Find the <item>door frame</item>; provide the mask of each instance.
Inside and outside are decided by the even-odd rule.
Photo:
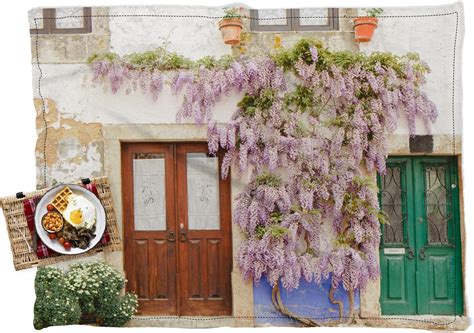
[[[223,274],[229,273],[228,279],[229,283],[222,286],[225,294],[225,304],[229,310],[217,311],[211,306],[207,307],[185,306],[187,300],[183,300],[184,294],[182,286],[183,281],[179,269],[184,259],[179,251],[189,242],[183,243],[179,241],[180,233],[179,224],[184,222],[188,233],[187,222],[187,214],[182,213],[187,210],[187,194],[181,189],[182,183],[178,186],[180,176],[186,179],[186,165],[178,161],[189,152],[203,152],[203,145],[207,145],[207,141],[121,141],[120,146],[121,153],[122,211],[122,229],[124,246],[123,253],[123,267],[126,274],[135,270],[133,258],[129,258],[133,253],[134,246],[130,243],[135,239],[130,234],[141,233],[134,229],[134,223],[126,223],[134,220],[133,175],[133,167],[123,167],[132,161],[134,153],[152,153],[173,155],[169,158],[165,158],[166,221],[166,233],[173,232],[176,236],[176,240],[173,244],[175,260],[175,299],[169,312],[163,312],[158,315],[215,316],[232,315],[234,294],[232,274],[233,260],[231,185],[230,176],[226,179],[222,179],[220,168],[224,154],[222,150],[218,150],[219,194],[219,207],[221,226],[220,232],[225,235],[223,243],[223,256],[222,261],[227,268],[222,268]],[[156,309],[139,309],[139,315],[156,315]],[[178,199],[184,201],[180,207],[177,203]],[[164,233],[160,231],[152,231],[152,233]],[[191,238],[195,232],[191,230]],[[184,191],[187,189],[184,181]],[[149,231],[143,231],[142,233],[150,233]],[[179,207],[183,208],[179,212]]]
[[[102,132],[104,139],[104,151],[103,168],[108,176],[116,210],[116,218],[121,234],[123,231],[121,163],[121,143],[134,142],[203,142],[207,141],[207,127],[184,122],[183,124],[124,124],[120,125],[112,124],[102,126]],[[253,284],[243,279],[238,267],[235,256],[238,248],[233,248],[232,296],[233,317],[239,319],[229,319],[230,323],[240,326],[253,326],[255,322],[253,318]],[[122,250],[117,252],[105,253],[103,258],[123,272],[124,266],[124,254]],[[242,184],[235,169],[231,169],[231,197],[235,198],[241,190]],[[237,247],[242,238],[238,226],[232,223],[232,229],[233,247]]]

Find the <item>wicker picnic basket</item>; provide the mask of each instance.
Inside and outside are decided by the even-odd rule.
[[[36,252],[33,248],[33,241],[24,212],[23,200],[26,198],[32,198],[43,195],[49,190],[49,188],[38,190],[33,192],[25,193],[23,198],[12,196],[0,198],[0,206],[3,210],[7,226],[8,235],[10,240],[14,266],[16,270],[20,270],[38,266],[48,265],[64,261],[93,255],[103,251],[118,251],[122,249],[122,243],[119,234],[109,182],[107,177],[89,179],[96,186],[99,198],[106,212],[106,227],[110,235],[110,242],[103,244],[99,242],[95,247],[82,254],[72,255],[59,255],[42,258],[38,258]]]

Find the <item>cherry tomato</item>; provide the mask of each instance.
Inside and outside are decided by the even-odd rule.
[[[48,235],[51,240],[55,240],[57,237],[56,233],[49,233],[49,235]]]
[[[71,243],[70,243],[66,241],[66,242],[63,243],[64,248],[67,250],[71,249],[72,246]]]
[[[64,245],[65,241],[66,240],[62,237],[60,237],[59,240],[60,243]]]
[[[49,211],[53,211],[54,210],[54,206],[52,204],[48,204],[47,206],[47,210]]]

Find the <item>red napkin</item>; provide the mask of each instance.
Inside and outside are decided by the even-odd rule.
[[[36,197],[32,198],[23,200],[24,207],[24,211],[27,221],[28,227],[32,236],[35,237],[36,230],[35,227],[35,212],[36,206],[41,197]],[[36,253],[39,258],[43,258],[58,255],[58,253],[52,250],[45,245],[38,236],[37,239],[37,246]],[[107,224],[100,242],[102,244],[107,244],[110,240],[110,235],[107,229]],[[92,192],[98,197],[98,193],[95,184],[90,183],[85,186],[88,190]]]
[[[36,206],[41,197],[35,197],[33,198],[23,200],[24,207],[24,211],[27,221],[28,227],[32,236],[37,238],[37,244],[36,253],[39,258],[49,257],[57,255],[58,253],[48,248],[37,235],[35,235],[36,231],[35,226],[35,216],[34,218]]]

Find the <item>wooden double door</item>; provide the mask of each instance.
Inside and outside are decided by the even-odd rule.
[[[457,160],[453,157],[436,157],[416,156],[414,157],[389,157],[387,164],[387,173],[378,179],[381,208],[387,215],[388,223],[382,226],[382,236],[380,252],[381,280],[381,298],[382,314],[393,315],[409,314],[463,315],[463,298],[458,175]]]
[[[221,153],[216,156],[207,155],[207,143],[122,143],[122,182],[124,261],[128,290],[137,293],[139,302],[139,314],[145,315],[210,316],[231,315],[231,272],[232,266],[231,241],[230,180],[223,180],[220,175]]]

